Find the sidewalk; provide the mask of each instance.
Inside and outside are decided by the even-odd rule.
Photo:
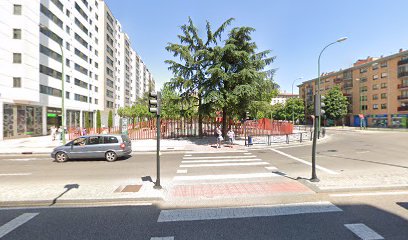
[[[62,145],[62,141],[59,140],[53,141],[50,136],[41,136],[39,137],[32,137],[6,140],[0,141],[0,155],[11,154],[50,154],[55,147]],[[215,150],[216,142],[215,137],[204,137],[201,139],[197,137],[190,137],[192,138],[169,139],[161,139],[160,144],[160,148],[162,152],[179,151],[206,151]],[[145,140],[132,140],[132,148],[133,152],[156,152],[156,139],[147,139]],[[234,147],[230,147],[226,142],[222,147],[223,151],[236,150],[241,150],[246,148],[244,139],[237,139],[234,143]],[[249,147],[253,149],[271,147],[266,145],[267,137],[253,137],[253,144]],[[270,138],[271,146],[287,145],[286,140],[286,136],[274,136]],[[294,142],[299,143],[300,141],[300,134],[297,133],[289,136],[289,145]],[[309,133],[302,134],[302,141],[306,142],[310,141],[310,137]]]

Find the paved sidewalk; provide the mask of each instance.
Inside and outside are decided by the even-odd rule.
[[[41,136],[39,137],[32,137],[6,140],[0,141],[0,155],[9,154],[50,154],[55,147],[62,145],[62,141],[58,140],[52,141],[51,136]],[[216,142],[215,137],[204,137],[201,139],[197,138],[166,139],[162,139],[160,142],[160,147],[162,152],[175,151],[209,151],[213,149],[215,150]],[[148,139],[146,140],[132,140],[132,148],[133,152],[156,152],[156,140],[152,139]],[[231,148],[227,143],[223,144],[222,148],[224,151],[245,149],[245,141],[242,139],[237,139]],[[253,144],[249,148],[262,148],[269,147],[266,143],[268,137],[253,137]],[[286,136],[275,136],[270,138],[272,146],[287,145],[286,140]],[[289,135],[289,143],[300,143],[300,134]],[[308,133],[302,134],[302,141],[306,142],[310,141]]]

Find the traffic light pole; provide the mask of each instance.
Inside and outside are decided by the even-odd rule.
[[[157,116],[156,124],[157,130],[157,155],[156,159],[157,165],[157,177],[154,188],[156,189],[160,189],[162,188],[160,184],[160,132],[161,128],[160,121],[160,116],[158,113]]]
[[[313,137],[312,154],[312,176],[310,180],[312,182],[319,182],[319,179],[317,178],[316,171],[316,145],[318,133],[318,127],[319,121],[317,121],[316,117],[319,117],[319,119],[321,114],[320,103],[320,95],[318,92],[315,96],[314,102],[315,106],[315,112],[314,131]]]

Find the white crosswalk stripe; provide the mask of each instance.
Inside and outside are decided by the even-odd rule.
[[[246,179],[263,178],[278,177],[279,175],[271,173],[267,173],[264,172],[262,173],[239,174],[233,174],[213,175],[205,175],[185,176],[175,176],[173,180],[178,181],[187,181],[208,180],[214,180],[235,179]]]
[[[251,162],[249,163],[225,163],[201,164],[196,164],[180,165],[180,167],[185,168],[206,167],[218,167],[235,166],[254,166],[265,165],[269,165],[269,163],[265,162]]]
[[[347,228],[360,238],[360,239],[365,240],[377,240],[384,239],[383,237],[370,228],[364,224],[360,223],[356,223],[358,224],[345,224],[344,226]]]
[[[197,159],[195,160],[202,159],[234,159],[251,158],[256,158],[256,156],[252,155],[250,156],[219,156],[207,157],[209,156],[203,157],[184,157],[185,160],[190,160]]]
[[[4,236],[20,226],[24,224],[39,214],[40,213],[25,213],[17,217],[0,227],[0,238],[4,237]]]
[[[231,162],[252,162],[261,161],[261,159],[257,158],[259,159],[237,159],[231,160],[233,159],[227,160],[229,159],[213,160],[192,160],[182,161],[182,163],[214,163]]]

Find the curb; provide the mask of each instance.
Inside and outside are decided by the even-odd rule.
[[[0,204],[0,208],[9,208],[22,207],[26,208],[31,207],[33,208],[38,207],[57,207],[73,205],[79,205],[77,206],[86,205],[90,205],[94,206],[98,204],[110,204],[114,205],[115,204],[134,203],[155,202],[162,201],[165,199],[162,197],[142,197],[138,198],[119,198],[97,199],[68,199],[58,200],[54,205],[52,200],[42,200],[20,201],[2,201]]]

